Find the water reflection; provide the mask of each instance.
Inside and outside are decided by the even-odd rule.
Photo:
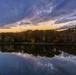
[[[74,46],[62,46],[46,45],[0,45],[0,52],[1,50],[0,55],[0,74],[3,75],[75,75],[76,73],[76,47]]]
[[[17,52],[23,53],[34,54],[32,55],[38,56],[38,55],[42,56],[53,57],[55,55],[59,55],[62,51],[66,52],[70,54],[76,55],[76,47],[74,46],[61,46],[47,45],[0,45],[0,51],[3,52],[14,52],[19,53]]]
[[[47,57],[35,56],[27,54],[21,53],[0,53],[0,74],[3,75],[75,75],[76,73],[76,57],[72,55],[70,55],[66,53],[61,53],[60,55],[52,57],[53,58]]]

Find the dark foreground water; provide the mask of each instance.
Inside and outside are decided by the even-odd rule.
[[[22,45],[8,45],[10,46],[6,45],[2,45],[1,47],[0,45],[0,51],[1,49],[0,56],[0,74],[3,75],[76,75],[76,54],[75,56],[76,52],[76,47],[74,46],[61,46],[41,45],[43,46],[39,45],[41,46],[37,45],[36,46],[34,45],[26,45],[28,46]],[[7,52],[4,52],[5,51]]]

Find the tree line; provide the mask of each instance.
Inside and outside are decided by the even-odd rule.
[[[10,42],[14,43],[17,42],[21,42],[34,43],[76,43],[76,28],[71,28],[63,31],[49,30],[33,30],[35,31],[30,30],[22,32],[14,33],[0,33],[0,43],[3,42]]]

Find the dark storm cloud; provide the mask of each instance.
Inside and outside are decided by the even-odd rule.
[[[62,23],[74,20],[76,20],[76,13],[75,15],[76,9],[76,0],[0,0],[0,26],[2,27],[8,24],[14,23],[19,21],[22,20],[26,20],[26,19],[31,21],[31,23],[35,23],[42,22],[53,19],[57,20],[56,21],[56,23]],[[28,22],[26,22],[22,23],[24,22],[20,23],[21,24],[28,24]],[[66,16],[67,14],[67,18]]]

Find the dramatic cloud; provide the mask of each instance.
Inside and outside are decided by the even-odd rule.
[[[24,26],[31,24],[36,24],[42,22],[46,22],[50,20],[55,20],[55,24],[65,23],[64,24],[64,26],[66,22],[71,22],[76,20],[76,0],[0,0],[0,27],[5,27],[9,25],[10,27],[11,25],[11,24],[15,23],[19,25],[26,25]]]
[[[0,74],[3,75],[75,75],[76,73],[76,56],[62,52],[60,55],[55,55],[55,56],[51,58],[47,57],[36,56],[35,58],[35,56],[24,53],[1,53],[0,51]]]

